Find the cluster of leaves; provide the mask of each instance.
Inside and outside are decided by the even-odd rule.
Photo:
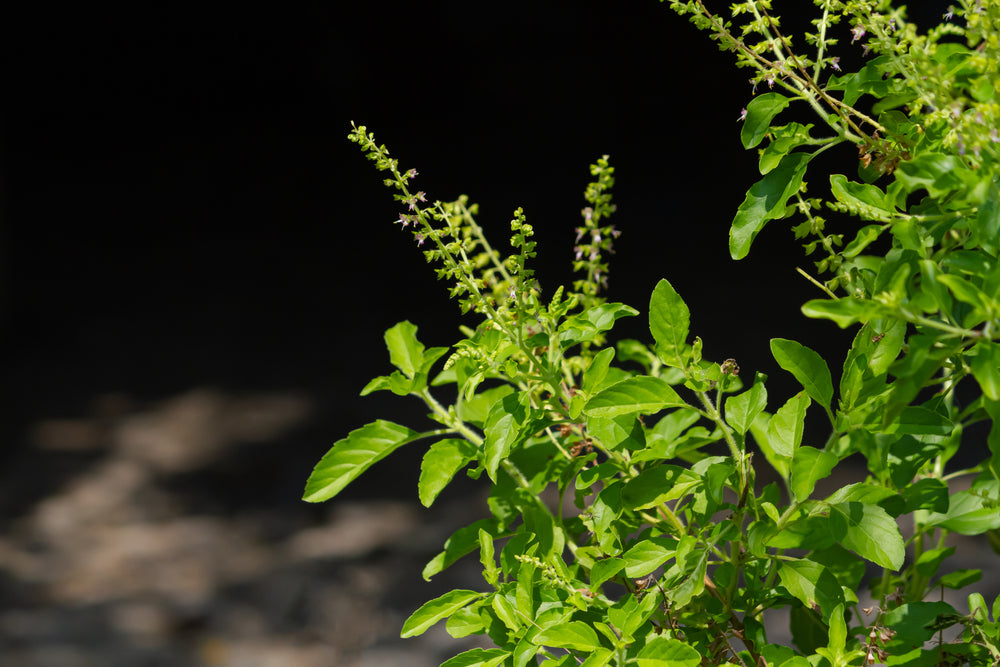
[[[593,166],[574,267],[586,275],[568,295],[560,287],[545,299],[529,268],[536,251],[531,228],[520,208],[511,222],[513,255],[505,258],[488,244],[466,200],[428,205],[388,153],[363,126],[349,135],[376,164],[408,210],[400,216],[461,305],[482,318],[453,348],[424,347],[413,324],[403,321],[385,332],[393,373],[373,379],[363,390],[414,396],[428,406],[434,426],[421,431],[379,419],[334,444],[307,481],[306,501],[329,500],[375,463],[404,445],[427,442],[418,485],[419,500],[429,507],[459,472],[490,478],[489,516],[455,532],[423,572],[428,579],[468,554],[478,554],[483,570],[483,590],[454,590],[422,606],[404,623],[403,637],[416,636],[442,620],[451,636],[487,635],[496,647],[462,652],[445,666],[501,665],[687,667],[724,664],[808,667],[884,664],[919,666],[1000,663],[1000,602],[970,591],[961,610],[938,593],[975,584],[982,572],[949,568],[949,535],[986,535],[1000,551],[1000,312],[1000,198],[996,141],[999,1],[965,0],[927,35],[920,35],[887,0],[817,0],[816,32],[803,35],[814,56],[794,50],[768,0],[733,4],[730,21],[694,1],[669,3],[755,71],[754,84],[780,87],[751,99],[740,136],[746,148],[759,148],[761,180],[751,187],[731,226],[730,247],[734,259],[744,257],[766,222],[803,215],[794,232],[825,253],[817,268],[834,276],[818,284],[830,297],[805,303],[803,313],[857,329],[852,344],[836,369],[810,347],[786,338],[770,340],[771,355],[802,387],[794,396],[770,402],[764,374],[744,383],[736,360],[705,360],[685,302],[667,279],[655,286],[647,308],[650,341],[603,342],[616,321],[640,311],[599,297],[607,274],[613,171],[604,157]],[[851,143],[860,157],[857,177],[830,174],[831,209],[847,215],[848,232],[829,235],[818,212],[823,201],[805,197],[805,175],[818,153]],[[842,73],[839,57],[830,55],[838,25],[872,55],[855,73]],[[868,469],[855,481],[830,494],[817,492],[818,481],[855,470],[843,462],[860,456]],[[813,137],[814,124],[773,122],[797,101],[812,109],[830,137]],[[789,646],[769,640],[775,610],[789,609]],[[828,434],[821,442],[806,437],[806,414],[824,415]],[[976,423],[987,424],[987,453],[962,437]],[[757,483],[765,463],[777,482]],[[954,460],[982,459],[957,471]]]

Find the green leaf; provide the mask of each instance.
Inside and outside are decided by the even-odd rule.
[[[829,412],[833,394],[832,376],[827,364],[817,352],[793,340],[775,338],[770,340],[770,349],[779,366],[788,371],[795,377],[804,388],[808,394]]]
[[[791,468],[791,488],[796,500],[800,502],[809,498],[813,491],[818,480],[826,478],[839,461],[838,457],[827,451],[804,446],[796,449]]]
[[[390,362],[403,372],[408,378],[412,378],[420,368],[422,364],[424,347],[416,338],[417,327],[408,321],[402,321],[386,331],[384,338],[390,354]]]
[[[566,320],[559,328],[559,334],[557,340],[565,347],[582,342],[592,340],[602,332],[610,330],[619,318],[638,315],[639,311],[623,303],[606,303],[589,309]]]
[[[790,104],[790,99],[778,93],[770,92],[758,96],[751,100],[746,108],[747,113],[741,131],[741,138],[744,148],[748,149],[757,146],[769,132],[771,120]]]
[[[489,534],[495,534],[498,530],[498,520],[493,518],[479,520],[457,530],[446,540],[443,551],[436,555],[425,567],[422,573],[423,578],[428,581],[434,576],[449,567],[460,558],[476,549],[479,543],[479,529],[484,528]]]
[[[639,667],[698,667],[701,663],[702,658],[698,651],[691,646],[676,639],[661,637],[654,637],[645,644],[636,656],[636,661]]]
[[[781,561],[778,573],[783,586],[807,607],[821,609],[824,620],[828,620],[836,607],[845,603],[843,589],[835,577],[821,564],[812,560],[802,559],[803,560]]]
[[[535,643],[540,645],[565,648],[586,651],[591,651],[602,648],[598,636],[591,626],[581,621],[570,621],[570,622],[548,627],[535,637]]]
[[[596,650],[589,655],[584,662],[579,664],[579,667],[605,667],[615,655],[614,651],[602,648]]]
[[[971,357],[970,364],[973,375],[980,386],[985,396],[993,401],[1000,401],[1000,345],[985,339],[977,342],[973,349],[976,355]]]
[[[497,593],[491,597],[491,607],[497,616],[506,627],[513,632],[517,632],[522,624],[521,620],[515,610],[514,604],[504,595]]]
[[[335,496],[344,488],[372,465],[384,458],[401,446],[422,437],[421,433],[388,421],[378,420],[353,431],[345,438],[336,442],[317,464],[307,481],[303,497],[306,502],[323,502]]]
[[[590,570],[590,590],[595,593],[599,591],[601,584],[618,574],[625,566],[625,562],[622,558],[613,557],[598,561]]]
[[[782,126],[771,128],[771,134],[769,144],[760,152],[759,169],[761,175],[766,174],[774,169],[785,155],[797,148],[812,141],[810,134],[813,124],[804,125],[793,122]]]
[[[626,575],[630,578],[634,579],[642,577],[654,571],[673,556],[678,542],[671,538],[659,537],[640,541],[629,549],[623,556]]]
[[[420,635],[439,621],[449,616],[473,601],[483,597],[484,593],[468,590],[453,590],[437,598],[427,602],[414,612],[404,623],[400,637],[405,638]]]
[[[969,304],[979,312],[982,319],[994,317],[1000,312],[1000,306],[995,299],[985,293],[969,281],[955,274],[949,273],[944,273],[937,276],[937,280],[947,286],[955,299]]]
[[[661,279],[652,293],[649,308],[649,324],[652,335],[656,342],[655,351],[663,363],[671,367],[682,368],[686,366],[685,352],[689,333],[690,317],[689,308],[667,279]]]
[[[880,506],[855,502],[846,502],[830,505],[831,518],[838,517],[843,520],[846,529],[840,541],[842,545],[873,563],[894,571],[899,570],[902,565],[905,553],[904,542],[898,526],[893,518]]]
[[[706,548],[694,550],[684,561],[684,577],[679,586],[666,593],[674,609],[681,609],[689,604],[692,599],[703,592],[705,584],[705,576],[707,569],[707,562],[710,551]],[[672,567],[668,574],[674,572]]]
[[[895,173],[896,180],[909,192],[922,188],[926,189],[933,199],[940,200],[952,192],[966,187],[964,181],[968,174],[959,156],[940,153],[925,152],[909,160],[902,161]]]
[[[493,537],[480,527],[479,533],[480,553],[480,560],[483,566],[483,575],[486,582],[492,586],[496,586],[499,579],[499,570],[496,563]]]
[[[977,582],[982,578],[982,571],[978,569],[961,569],[942,576],[935,585],[951,589],[958,590]]]
[[[727,423],[741,435],[745,435],[750,428],[758,414],[766,407],[767,393],[765,385],[766,375],[758,372],[756,375],[754,385],[749,389],[737,395],[728,397],[725,402],[725,418]]]
[[[446,623],[446,631],[452,638],[460,638],[475,634],[485,634],[492,619],[481,609],[479,604],[473,604],[456,612],[449,617]]]
[[[591,361],[590,365],[584,373],[582,388],[584,392],[593,392],[601,388],[604,381],[608,374],[611,362],[614,358],[615,354],[615,348],[605,348],[596,354]]]
[[[884,625],[895,632],[894,642],[909,648],[920,646],[932,638],[936,631],[933,624],[939,617],[957,615],[956,610],[950,605],[944,602],[913,602],[904,604],[885,613],[883,619]]]
[[[511,654],[501,649],[486,649],[476,648],[464,652],[442,663],[441,667],[495,667],[503,662]]]
[[[846,258],[852,258],[858,255],[873,242],[887,229],[887,225],[881,224],[871,224],[860,228],[856,233],[854,238],[846,245],[841,253]]]
[[[818,319],[829,319],[833,321],[841,328],[845,328],[857,322],[865,322],[889,316],[892,312],[886,307],[872,301],[850,297],[835,299],[816,299],[808,301],[801,307],[801,311],[808,317]]]
[[[795,152],[786,155],[778,166],[767,174],[750,188],[733,221],[730,232],[730,254],[735,259],[741,259],[746,256],[755,237],[769,220],[785,217],[785,209],[788,199],[799,191],[809,161],[813,155],[802,152]]]
[[[981,496],[966,490],[952,495],[948,511],[943,514],[930,514],[925,522],[928,527],[937,525],[963,535],[977,535],[992,529],[1000,528],[1000,511],[997,507],[988,505]]]
[[[915,564],[916,572],[922,576],[929,578],[936,575],[943,561],[955,553],[957,547],[953,547],[930,549],[920,554]]]
[[[422,460],[418,488],[420,502],[426,507],[430,507],[436,498],[454,477],[461,468],[476,458],[477,448],[471,443],[462,439],[445,439],[433,444],[425,454]]]
[[[644,625],[650,617],[657,609],[661,601],[657,595],[644,595],[640,600],[632,595],[626,595],[608,609],[608,620],[619,630],[623,637],[630,637]]]
[[[686,495],[702,483],[702,479],[689,469],[669,464],[646,467],[639,475],[626,483],[621,493],[621,498],[626,507],[633,510],[646,509]]]
[[[681,407],[687,405],[667,382],[659,378],[648,376],[638,376],[623,380],[601,391],[588,402],[584,409],[584,413],[590,416],[611,418],[628,413],[654,413],[668,407]]]
[[[528,396],[527,392],[523,397],[518,394],[510,394],[501,398],[491,408],[484,426],[484,466],[490,478],[495,483],[497,479],[497,471],[502,461],[510,454],[512,445],[521,438],[521,430],[527,420],[528,412],[525,402]]]
[[[846,205],[853,212],[857,212],[862,219],[876,220],[884,222],[891,221],[895,215],[885,193],[875,185],[858,183],[850,181],[843,175],[833,173],[830,177],[831,191],[835,198]]]
[[[776,456],[788,459],[794,459],[795,450],[800,446],[804,431],[804,420],[807,409],[811,402],[810,398],[804,392],[800,392],[787,401],[771,418],[768,425],[767,438],[770,448]]]

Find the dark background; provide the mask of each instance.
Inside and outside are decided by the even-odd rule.
[[[572,246],[590,162],[607,152],[616,168],[619,238],[608,297],[644,308],[656,280],[667,276],[688,301],[708,357],[736,357],[749,372],[768,365],[767,338],[776,335],[814,339],[831,325],[804,322],[796,308],[816,291],[793,271],[805,261],[783,222],[766,229],[750,258],[737,264],[727,257],[728,223],[756,175],[754,158],[739,145],[737,117],[752,95],[745,75],[690,25],[657,3],[544,2],[475,6],[464,3],[360,3],[345,13],[316,2],[271,9],[209,7],[29,16],[17,27],[4,123],[5,214],[2,309],[8,427],[43,416],[78,412],[95,393],[123,390],[147,399],[202,384],[236,390],[281,388],[325,394],[327,412],[344,412],[344,428],[362,423],[383,398],[359,399],[354,391],[387,367],[380,333],[400,319],[412,319],[429,346],[453,343],[459,313],[408,238],[391,224],[399,209],[376,171],[346,139],[350,119],[367,125],[406,166],[419,168],[418,188],[446,201],[464,192],[481,205],[481,222],[502,249],[512,209],[521,205],[538,232],[541,282],[548,290],[571,281]],[[340,432],[287,455],[311,460]],[[648,338],[640,317],[622,323],[623,335]]]
[[[451,200],[464,193],[481,206],[480,222],[497,247],[504,248],[511,211],[522,205],[539,241],[538,276],[547,292],[570,281],[573,239],[591,162],[606,152],[616,169],[617,241],[608,297],[644,309],[658,279],[668,277],[691,306],[693,333],[703,338],[709,359],[736,358],[748,378],[758,369],[772,375],[772,404],[786,399],[794,385],[770,360],[767,340],[775,335],[802,340],[827,356],[836,374],[847,337],[830,323],[805,321],[797,307],[819,293],[793,270],[809,267],[785,222],[770,223],[747,259],[736,264],[728,256],[728,223],[757,175],[755,155],[742,149],[737,118],[752,96],[748,77],[695,28],[653,0],[625,3],[542,0],[498,3],[434,2],[297,3],[116,8],[28,8],[7,24],[2,146],[3,216],[0,240],[0,340],[3,357],[0,523],[31,550],[45,549],[32,527],[45,500],[65,493],[121,451],[101,442],[52,444],[45,425],[116,425],[131,415],[151,413],[196,390],[237,400],[262,394],[297,397],[310,405],[310,414],[277,436],[243,436],[237,447],[182,472],[157,472],[153,480],[186,516],[265,517],[262,543],[337,519],[336,506],[308,507],[298,499],[311,467],[334,441],[377,416],[421,427],[421,406],[389,395],[357,396],[368,379],[389,370],[381,332],[403,318],[415,322],[426,345],[449,345],[463,320],[413,244],[392,222],[400,211],[378,174],[346,138],[351,119],[367,125],[406,167],[420,170],[416,186],[434,199]],[[343,494],[343,501],[401,500],[415,508],[420,452],[403,452],[376,467]],[[14,569],[6,572],[9,609],[25,613],[64,604],[45,581],[24,583]],[[648,339],[643,317],[620,322],[621,335]],[[857,158],[847,149],[823,159],[849,173]],[[220,613],[209,608],[176,623],[212,624]],[[120,638],[108,640],[102,658],[135,646]],[[476,487],[461,480],[443,499],[462,499]],[[444,521],[435,511],[416,510],[420,522]],[[147,657],[100,664],[165,664]],[[42,664],[28,644],[24,665]]]

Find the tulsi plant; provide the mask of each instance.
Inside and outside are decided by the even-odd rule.
[[[949,8],[939,24],[922,34],[889,0],[816,0],[793,7],[814,13],[811,31],[788,35],[769,0],[738,2],[723,12],[696,0],[667,2],[749,70],[754,93],[742,113],[741,143],[759,154],[760,180],[751,186],[731,225],[731,257],[745,258],[765,223],[788,219],[815,264],[806,275],[824,295],[801,306],[803,314],[855,330],[854,341],[834,370],[818,353],[796,340],[771,339],[772,356],[802,387],[792,397],[769,397],[763,374],[747,377],[733,360],[705,360],[685,302],[666,278],[654,287],[647,311],[651,341],[605,341],[616,321],[640,310],[604,299],[615,228],[610,222],[614,171],[605,156],[595,163],[576,240],[573,288],[544,292],[530,269],[537,250],[532,228],[520,208],[512,216],[509,254],[490,245],[468,199],[432,203],[363,125],[349,136],[375,164],[403,209],[395,223],[409,231],[463,310],[479,322],[451,347],[424,347],[412,323],[403,320],[384,334],[394,372],[373,379],[361,392],[385,391],[422,400],[435,424],[418,430],[380,419],[336,442],[307,480],[306,501],[327,501],[375,463],[406,444],[425,448],[418,487],[419,500],[429,507],[458,472],[489,479],[488,517],[456,531],[423,572],[428,579],[470,553],[481,560],[484,583],[479,590],[454,590],[419,607],[402,626],[402,637],[415,636],[442,620],[451,636],[487,635],[495,647],[462,652],[445,666],[814,666],[1000,664],[1000,597],[989,601],[974,587],[982,572],[951,567],[952,535],[984,537],[1000,550],[1000,286],[1000,90],[1000,0],[961,0]],[[814,158],[826,151],[848,151],[859,158],[856,174],[815,174]],[[816,494],[816,486],[852,455],[868,469],[831,495]],[[823,442],[803,438],[806,412],[817,403],[829,434]],[[806,176],[823,177],[823,188],[808,192]],[[783,633],[775,626],[777,610],[789,611]],[[778,482],[756,483],[763,465]],[[979,422],[979,440],[962,436]]]

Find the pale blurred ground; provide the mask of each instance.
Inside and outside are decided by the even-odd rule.
[[[0,539],[0,665],[7,667],[218,667],[434,667],[476,641],[451,639],[440,626],[417,639],[399,640],[399,628],[412,609],[451,588],[483,588],[476,559],[470,557],[426,584],[419,572],[453,530],[486,514],[481,493],[445,494],[443,504],[427,511],[412,499],[347,498],[316,507],[299,502],[290,493],[282,460],[302,460],[288,449],[319,408],[313,399],[286,393],[229,394],[205,387],[146,404],[115,393],[96,399],[92,412],[77,418],[41,419],[28,432],[23,454],[1,471],[4,505],[12,510]],[[960,550],[950,567],[980,567],[986,576],[979,588],[990,603],[1000,588],[996,556],[981,539],[954,538]],[[251,502],[253,495],[266,499],[276,493],[288,496],[276,502]],[[964,597],[948,592],[947,599],[964,612]],[[828,489],[851,480],[823,480]],[[771,618],[780,624],[788,615],[780,610]],[[771,638],[788,641],[779,628]]]
[[[7,506],[15,505],[10,493],[49,486],[49,494],[21,505],[0,536],[0,662],[4,667],[231,666],[236,667],[435,666],[471,644],[452,640],[439,628],[418,639],[398,639],[403,619],[422,602],[454,587],[476,587],[482,583],[475,568],[459,567],[425,584],[419,572],[452,530],[477,517],[475,503],[453,501],[432,514],[413,502],[386,500],[333,502],[319,509],[293,501],[267,506],[226,502],[226,494],[268,494],[281,477],[269,478],[268,466],[289,453],[281,438],[290,437],[317,407],[306,397],[277,394],[228,395],[212,389],[197,389],[160,401],[139,405],[120,395],[102,396],[91,415],[40,421],[31,428],[25,454],[0,473]],[[183,477],[195,476],[204,487],[196,490]]]

